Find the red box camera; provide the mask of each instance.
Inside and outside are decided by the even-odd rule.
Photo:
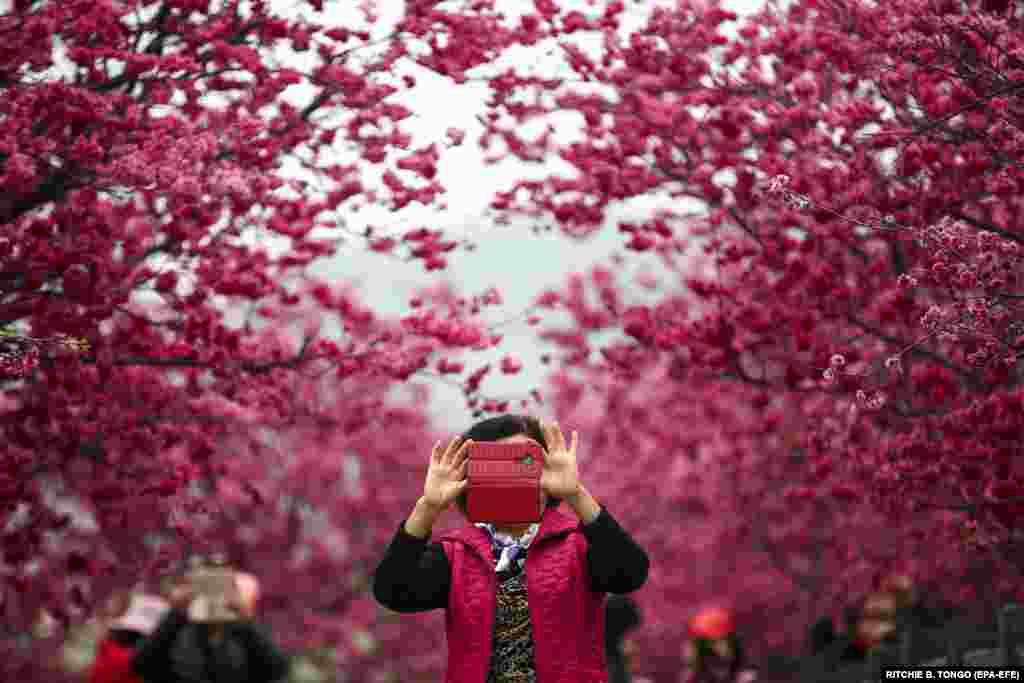
[[[496,524],[518,524],[539,522],[543,513],[540,497],[540,479],[543,467],[544,453],[540,445],[533,442],[510,443],[476,442],[469,447],[468,479],[466,513],[471,522],[482,522]]]

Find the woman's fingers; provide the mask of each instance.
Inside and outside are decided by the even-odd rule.
[[[455,465],[458,466],[465,462],[468,458],[469,454],[469,450],[472,444],[472,440],[466,440],[460,447],[455,456]]]
[[[465,458],[468,453],[468,448],[472,441],[467,440],[462,442],[461,437],[454,437],[448,444],[436,461],[439,466],[450,468],[457,467],[461,461]]]
[[[468,464],[468,442],[463,444],[455,456],[450,468],[450,476],[453,481],[458,482],[466,479]]]
[[[462,492],[469,483],[465,473],[465,462],[463,466],[457,467],[451,470],[452,478],[444,485],[447,493],[446,498],[450,501],[454,501]]]
[[[549,422],[542,422],[542,430],[548,450],[552,450],[556,446],[552,429],[552,424]]]
[[[442,441],[440,438],[435,444],[431,452],[431,463],[435,464],[439,463],[442,455],[441,448]]]
[[[550,450],[560,452],[564,451],[566,446],[564,437],[557,423],[553,421],[544,424],[544,430],[545,436]]]
[[[446,464],[450,465],[456,450],[456,445],[458,442],[459,438],[455,437],[450,441],[445,449],[444,453],[442,457],[442,462]]]

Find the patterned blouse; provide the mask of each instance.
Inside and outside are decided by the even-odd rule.
[[[490,525],[479,524],[491,536],[498,582],[494,631],[494,644],[486,683],[536,683],[533,636],[529,615],[524,565],[530,543],[536,534],[538,525],[534,525],[519,539],[496,533]]]

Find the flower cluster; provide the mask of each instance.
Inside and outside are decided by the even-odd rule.
[[[719,10],[689,4],[653,11],[638,35],[606,35],[599,55],[568,50],[567,65],[589,87],[547,83],[525,66],[491,87],[499,103],[510,81],[522,94],[494,115],[486,136],[526,162],[555,157],[573,170],[520,181],[495,197],[493,208],[554,226],[570,238],[587,237],[611,222],[609,206],[661,196],[701,205],[663,237],[652,221],[618,220],[627,266],[638,262],[634,252],[655,251],[677,288],[643,294],[643,305],[625,305],[637,292],[573,276],[541,301],[573,316],[570,325],[541,331],[558,349],[559,405],[595,425],[596,462],[622,451],[652,454],[648,472],[664,459],[673,473],[717,448],[724,463],[755,461],[760,448],[781,461],[798,460],[814,477],[786,492],[789,508],[765,524],[770,567],[800,555],[772,545],[789,532],[807,542],[812,522],[795,523],[797,505],[815,504],[822,513],[868,497],[891,518],[892,534],[909,534],[924,510],[943,509],[927,533],[957,544],[967,514],[989,544],[1011,555],[1014,500],[1024,492],[1024,477],[1014,462],[1024,342],[1021,171],[1014,162],[1024,151],[1020,97],[1004,87],[1019,76],[1021,27],[983,2],[855,4],[840,18],[799,0],[783,9],[773,6],[725,29]],[[642,417],[699,403],[718,407],[711,428],[743,400],[749,401],[761,434],[778,435],[778,446],[742,443],[743,429],[729,421],[724,444],[696,418],[666,417],[674,430]],[[726,506],[765,477],[753,472],[698,502],[676,493],[667,514],[684,526],[703,510],[716,509],[712,524],[728,525]],[[585,126],[580,140],[525,139],[519,125],[570,113]],[[920,569],[932,576],[955,575],[976,559],[964,552]],[[651,394],[675,389],[682,395],[640,407],[630,404],[628,382]],[[1003,561],[986,565],[1003,587],[1020,573]],[[715,552],[741,556],[740,537],[723,534]],[[755,628],[762,646],[783,634],[763,617]],[[860,578],[841,559],[830,578],[853,586]],[[753,571],[729,573],[739,583],[765,580]],[[751,594],[729,585],[721,590],[747,605]],[[672,490],[698,484],[676,474]],[[742,400],[730,393],[737,384],[751,389]],[[704,442],[685,444],[688,433],[701,431]],[[672,541],[659,540],[666,552],[680,553]]]

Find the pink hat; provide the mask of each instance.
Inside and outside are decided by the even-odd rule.
[[[169,604],[159,597],[150,595],[134,594],[129,606],[125,613],[111,624],[111,628],[127,630],[148,634],[155,630],[157,625],[169,608]]]

